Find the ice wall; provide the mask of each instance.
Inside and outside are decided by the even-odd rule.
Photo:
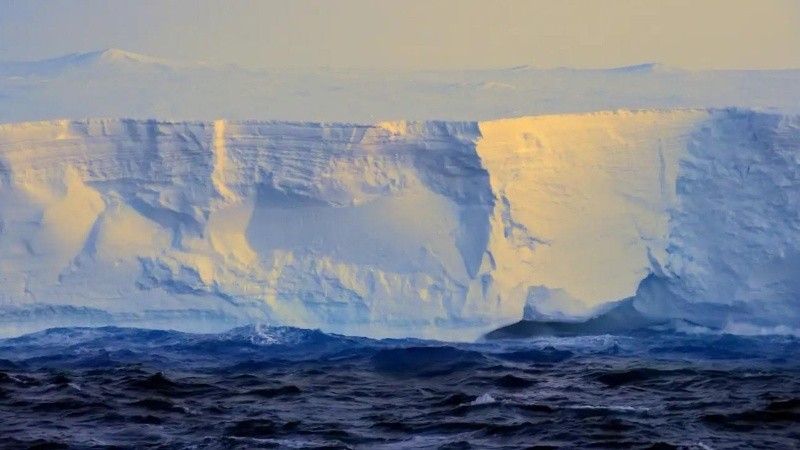
[[[523,316],[579,317],[608,302],[636,295],[638,308],[652,315],[791,326],[798,321],[800,282],[799,193],[800,123],[797,118],[744,111],[678,110],[546,116],[483,122],[396,122],[373,125],[261,122],[169,122],[118,120],[40,122],[0,126],[0,334],[11,335],[52,326],[112,324],[210,332],[253,322],[309,327],[350,334],[468,339]]]

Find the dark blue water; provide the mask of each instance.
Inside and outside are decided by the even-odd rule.
[[[647,332],[618,336],[596,336],[453,344],[408,340],[374,340],[336,336],[308,330],[250,327],[212,336],[132,329],[56,329],[0,342],[0,448],[191,448],[196,449],[241,448],[487,449],[548,448],[712,449],[755,448],[783,449],[800,448],[800,339],[789,337],[747,337]]]

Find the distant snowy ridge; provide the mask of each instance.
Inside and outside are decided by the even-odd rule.
[[[681,318],[708,325],[796,326],[800,319],[800,117],[739,110],[652,110],[530,117],[478,122],[385,122],[374,125],[244,121],[184,122],[124,120],[55,121],[0,125],[0,335],[12,335],[59,325],[126,325],[194,331],[217,331],[249,323],[297,326],[347,334],[469,339],[524,316],[574,318],[589,315],[602,304],[634,296],[636,308],[653,317]]]
[[[56,76],[65,71],[91,68],[96,69],[104,66],[109,67],[116,66],[121,69],[130,68],[147,66],[178,69],[182,68],[203,67],[201,63],[180,63],[112,48],[82,53],[74,53],[59,57],[37,61],[22,61],[0,62],[0,74],[10,76]]]
[[[109,49],[31,62],[0,62],[0,123],[103,117],[170,118],[208,120],[219,118],[238,119],[375,122],[385,120],[488,120],[510,117],[624,109],[742,107],[789,113],[800,113],[800,70],[752,71],[688,71],[653,63],[609,69],[540,68],[524,66],[491,70],[403,71],[360,69],[248,69],[235,66],[170,61],[116,49]]]

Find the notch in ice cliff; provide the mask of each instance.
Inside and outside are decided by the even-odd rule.
[[[633,297],[635,308],[653,317],[682,318],[705,324],[746,323],[775,326],[800,324],[800,182],[800,120],[796,117],[737,110],[663,110],[531,117],[481,122],[397,122],[368,125],[251,121],[181,122],[110,120],[39,122],[0,126],[0,332],[11,335],[53,326],[113,324],[198,331],[220,330],[254,322],[291,325],[349,334],[467,339],[521,318],[524,308],[540,317],[583,317],[607,302]]]

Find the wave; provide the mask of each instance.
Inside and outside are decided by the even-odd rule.
[[[110,327],[96,328],[55,328],[14,338],[0,339],[0,371],[48,367],[65,369],[112,368],[132,364],[156,367],[179,367],[220,372],[247,373],[307,361],[333,367],[346,364],[366,364],[379,373],[401,376],[447,376],[468,372],[476,367],[501,367],[508,364],[525,365],[568,364],[586,355],[609,355],[633,354],[661,358],[693,356],[711,360],[740,360],[752,358],[771,358],[777,362],[790,358],[784,353],[771,353],[776,345],[791,351],[800,351],[800,339],[792,335],[738,336],[721,331],[694,333],[659,322],[642,322],[642,328],[614,328],[632,310],[623,304],[621,311],[613,310],[598,318],[582,323],[551,323],[521,322],[488,334],[485,340],[474,343],[451,343],[413,339],[377,339],[330,334],[321,331],[288,327],[246,326],[215,334],[196,334],[173,331]],[[529,384],[529,379],[516,373],[502,372],[494,383],[499,387],[515,388]]]
[[[11,447],[94,448],[98,439],[118,447],[211,448],[255,447],[406,448],[516,448],[531,446],[625,448],[696,448],[686,441],[686,428],[696,430],[692,438],[720,447],[789,448],[796,437],[793,426],[800,412],[799,384],[800,340],[793,336],[738,336],[708,333],[638,332],[621,335],[546,336],[472,343],[453,343],[404,339],[375,340],[286,327],[250,326],[215,334],[194,334],[171,331],[124,328],[60,328],[0,341],[0,422]],[[69,428],[69,435],[52,426],[53,422]],[[141,433],[154,426],[159,433]]]

